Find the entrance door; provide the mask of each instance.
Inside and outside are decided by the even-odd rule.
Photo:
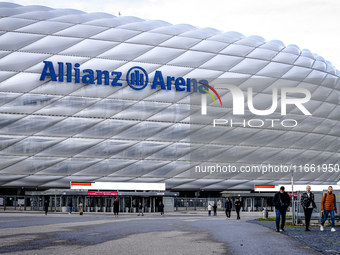
[[[245,210],[249,212],[251,211],[252,205],[252,199],[251,198],[247,198],[246,201]]]
[[[159,208],[158,207],[160,202],[163,203],[163,197],[162,196],[159,196],[155,197],[155,212],[159,212]]]
[[[113,199],[111,198],[106,198],[106,212],[113,212]]]

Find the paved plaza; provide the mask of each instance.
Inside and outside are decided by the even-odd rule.
[[[43,213],[35,212],[0,212],[0,253],[5,254],[133,254],[268,254],[283,254],[283,248],[285,254],[322,254],[317,251],[287,235],[275,232],[270,228],[249,221],[261,217],[261,213],[243,213],[240,220],[236,220],[236,214],[232,215],[232,219],[226,220],[225,215],[220,212],[218,216],[207,216],[206,212],[182,213],[178,212],[165,214],[164,218],[153,212],[140,217],[135,214],[121,214],[118,218],[108,213],[87,213],[81,216],[77,213],[70,215],[63,213],[49,213],[46,217]]]

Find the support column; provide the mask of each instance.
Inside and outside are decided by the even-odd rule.
[[[130,196],[130,212],[133,213],[132,200],[132,196]]]
[[[79,202],[79,196],[77,196],[76,202],[77,200],[76,205],[76,211],[79,212],[79,204],[80,200]]]
[[[83,211],[86,212],[87,212],[87,198],[88,197],[84,196],[84,201],[83,205],[84,207]]]
[[[146,198],[142,197],[142,201],[143,213],[145,213],[145,199]]]
[[[53,203],[52,203],[52,196],[49,197],[48,202],[50,202],[50,211],[52,211],[52,208],[53,208]],[[44,203],[45,201],[43,201]],[[46,200],[44,199],[44,200]]]

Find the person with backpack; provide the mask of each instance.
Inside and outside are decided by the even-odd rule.
[[[280,187],[280,191],[275,194],[273,199],[273,203],[275,207],[276,219],[276,230],[277,232],[284,231],[285,222],[286,218],[286,212],[290,202],[290,199],[288,193],[285,192],[285,188],[286,187],[282,186]],[[282,216],[281,227],[280,229],[280,216]]]
[[[231,211],[232,207],[232,203],[228,197],[225,203],[226,217],[226,219],[230,219]]]
[[[323,231],[324,229],[323,225],[327,219],[329,213],[331,217],[331,232],[335,232],[336,231],[334,227],[335,213],[337,213],[336,198],[335,194],[333,192],[333,187],[331,186],[328,187],[328,192],[323,195],[321,202],[321,211],[323,214],[323,218],[321,223],[320,230]]]
[[[316,208],[316,206],[314,200],[314,195],[311,191],[311,186],[308,185],[306,188],[306,192],[304,192],[301,196],[301,206],[303,207],[305,216],[305,221],[306,227],[305,231],[310,231],[309,226],[312,213],[314,208]]]

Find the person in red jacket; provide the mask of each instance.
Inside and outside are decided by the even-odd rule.
[[[337,213],[336,201],[336,197],[334,193],[333,195],[333,190],[332,186],[329,186],[328,188],[328,192],[323,195],[321,202],[321,211],[323,214],[323,218],[321,223],[320,230],[323,231],[324,229],[323,225],[327,219],[329,213],[330,213],[331,219],[331,223],[332,229],[331,227],[331,232],[335,232],[336,231],[334,227],[335,213]]]

